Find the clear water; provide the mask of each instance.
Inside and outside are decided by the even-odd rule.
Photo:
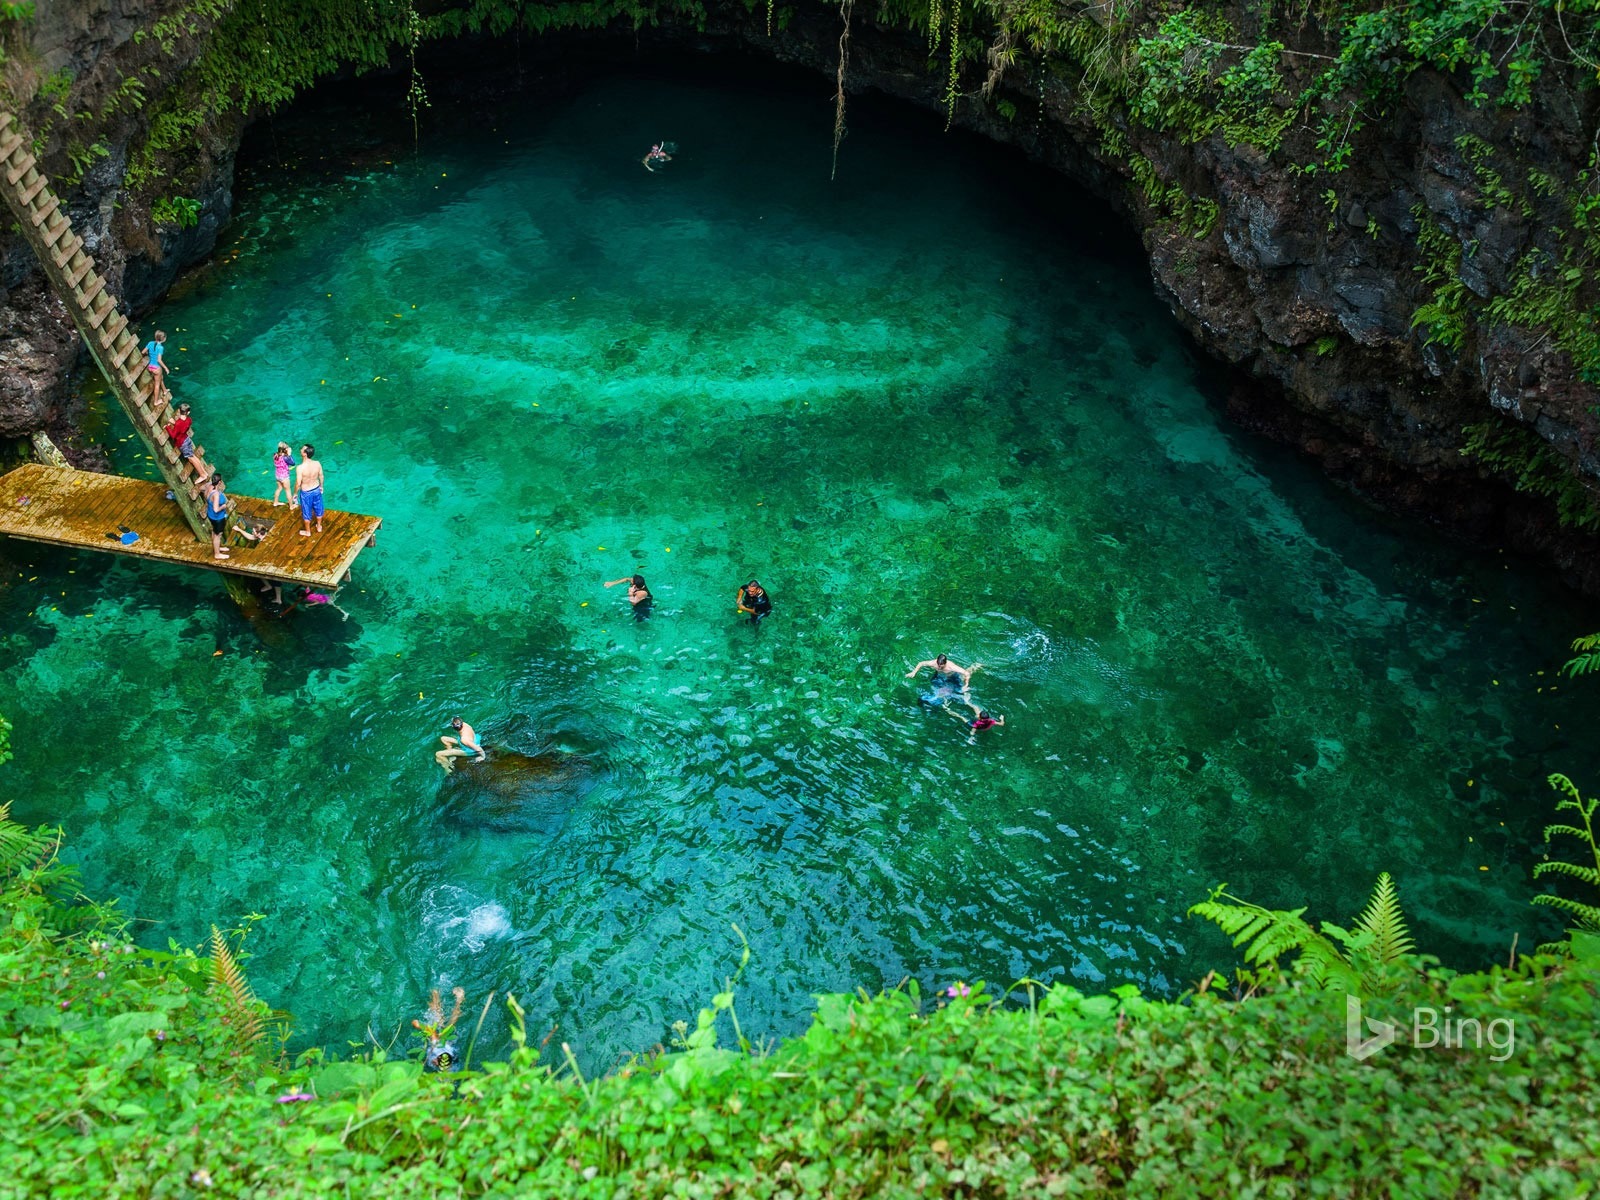
[[[1204,370],[1155,299],[1131,241],[1081,196],[915,114],[858,104],[837,183],[827,182],[829,121],[816,85],[711,84],[618,76],[407,145],[374,133],[320,162],[273,165],[357,115],[322,111],[278,121],[218,264],[159,313],[204,443],[242,491],[271,494],[270,451],[280,438],[321,447],[331,506],[382,514],[386,527],[340,604],[253,629],[208,577],[10,544],[0,597],[1,707],[17,724],[17,759],[0,776],[24,820],[62,822],[92,894],[120,896],[151,945],[264,912],[249,969],[261,993],[297,1014],[303,1039],[386,1041],[438,985],[511,992],[593,1065],[659,1041],[737,962],[737,923],[755,951],[740,998],[748,1031],[793,1032],[817,991],[1024,975],[1174,993],[1229,957],[1222,942],[1183,913],[1221,879],[1255,900],[1349,918],[1381,869],[1395,873],[1422,946],[1469,966],[1547,931],[1527,904],[1548,768],[1600,781],[1594,689],[1552,688],[1565,640],[1597,621],[1501,556],[1473,556],[1391,527],[1218,418]],[[590,773],[497,806],[432,763],[436,738],[459,711],[494,745],[586,753]],[[1008,723],[975,738],[901,675],[938,650],[983,663],[974,694]],[[757,631],[733,618],[735,585],[754,573],[770,586],[777,613]],[[651,621],[635,624],[610,580],[639,569],[659,598]],[[681,158],[654,177],[637,160],[659,136],[679,141]],[[123,424],[111,422],[121,470],[142,469]]]

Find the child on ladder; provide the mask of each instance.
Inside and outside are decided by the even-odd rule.
[[[145,347],[147,370],[153,378],[155,407],[159,410],[170,398],[170,391],[165,385],[167,370],[164,363],[164,347],[167,335],[164,331],[157,330],[152,339]]]

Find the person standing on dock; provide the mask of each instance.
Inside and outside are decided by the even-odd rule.
[[[295,489],[299,499],[304,526],[299,535],[310,537],[313,518],[316,523],[316,532],[322,532],[324,474],[322,465],[314,459],[314,447],[308,444],[301,446],[301,461],[296,468]]]
[[[228,499],[225,492],[224,482],[220,473],[212,473],[205,495],[206,505],[206,515],[210,525],[215,560],[222,560],[231,557],[222,544],[228,525]]]
[[[170,392],[164,384],[167,373],[163,358],[166,335],[165,331],[157,330],[152,339],[145,347],[147,362],[147,371],[154,376],[156,387],[156,402],[165,403],[170,397]]]
[[[291,470],[296,464],[291,451],[287,443],[280,441],[273,456],[273,463],[276,486],[273,499],[273,507],[292,502],[294,490],[291,480]],[[278,498],[280,494],[288,498],[281,503]]]

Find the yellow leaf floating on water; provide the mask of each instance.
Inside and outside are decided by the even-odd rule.
[[[590,602],[582,602],[580,606],[583,607],[587,607],[589,603]]]

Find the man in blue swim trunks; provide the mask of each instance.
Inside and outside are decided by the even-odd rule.
[[[450,725],[458,734],[460,739],[446,735],[441,737],[444,748],[436,752],[435,757],[437,763],[448,773],[454,769],[454,759],[466,757],[471,758],[476,762],[486,761],[486,751],[482,748],[473,728],[457,715],[451,719]]]
[[[300,503],[304,528],[300,531],[300,536],[310,537],[313,518],[316,523],[316,532],[322,532],[324,474],[322,465],[314,459],[314,447],[304,444],[301,448],[301,461],[296,467],[295,490]]]

